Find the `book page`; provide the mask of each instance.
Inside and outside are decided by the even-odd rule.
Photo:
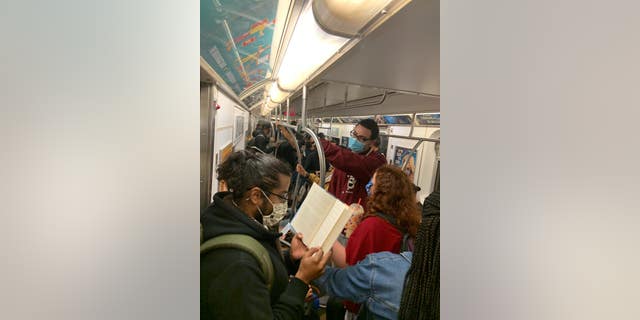
[[[333,207],[333,204],[338,200],[316,184],[313,184],[300,208],[291,223],[296,233],[303,233],[303,242],[309,247],[311,247],[311,242],[320,228],[323,222]]]
[[[339,201],[336,201],[329,212],[323,223],[310,242],[310,246],[314,247],[317,246],[322,248],[326,252],[330,249],[336,239],[346,223],[346,220],[342,217],[346,215],[349,219],[349,212],[344,213],[348,208],[345,204]],[[335,238],[331,239],[331,234],[335,234]],[[343,224],[339,225],[340,220],[344,220]]]
[[[321,245],[324,252],[328,252],[332,247],[334,243],[337,239],[352,215],[352,210],[341,202],[337,202],[335,207],[341,211],[339,215],[333,224],[329,225],[329,224],[326,225],[329,231],[325,237]]]
[[[296,232],[304,234],[303,243],[309,247],[320,247],[326,252],[330,249],[352,214],[349,207],[334,197],[316,184],[313,184],[307,196],[296,215],[291,223]]]

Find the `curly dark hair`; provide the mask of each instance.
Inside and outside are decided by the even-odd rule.
[[[421,218],[416,202],[414,185],[404,173],[398,168],[391,165],[385,165],[377,169],[375,176],[375,188],[367,203],[367,216],[375,216],[376,212],[384,213],[395,218],[398,225],[413,237],[415,237]]]
[[[278,187],[280,174],[287,176],[291,176],[291,169],[289,165],[269,154],[256,153],[246,150],[242,150],[232,153],[217,169],[217,179],[225,182],[230,190],[233,194],[234,199],[239,199],[250,189],[257,186],[266,191],[271,191]]]

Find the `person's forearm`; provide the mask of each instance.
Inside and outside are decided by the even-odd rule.
[[[346,262],[346,251],[344,246],[337,241],[336,241],[333,246],[332,248],[333,252],[332,260],[335,265],[340,268],[343,268],[349,266]]]

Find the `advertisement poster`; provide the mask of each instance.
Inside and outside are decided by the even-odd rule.
[[[380,139],[379,152],[386,156],[388,151],[388,143],[389,139],[387,135],[385,135],[381,134],[379,137]]]
[[[330,131],[330,136],[333,137],[339,137],[340,135],[340,129],[338,128],[331,128]]]
[[[417,154],[412,149],[408,148],[400,147],[396,147],[394,153],[395,151],[393,163],[396,167],[400,167],[403,171],[408,176],[411,181],[415,181],[414,178],[415,177],[416,165],[417,159],[416,161]]]
[[[349,139],[349,137],[343,137],[345,136],[341,137],[341,146],[348,147]]]
[[[264,79],[270,68],[269,63],[278,1],[273,0],[261,1],[250,0],[216,1],[200,0],[200,56],[220,75],[236,94]]]
[[[440,124],[440,114],[438,113],[436,114],[420,114],[416,115],[415,124],[418,125],[439,126]]]
[[[235,131],[234,140],[238,140],[241,136],[242,137],[245,131],[244,126],[244,117],[242,116],[236,116],[235,121]]]

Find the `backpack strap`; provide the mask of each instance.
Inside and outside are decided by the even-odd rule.
[[[397,229],[403,235],[402,239],[400,252],[413,251],[414,247],[414,240],[408,233],[408,232],[399,226],[396,219],[384,213],[380,212],[375,212],[375,215],[385,220]]]
[[[401,229],[399,225],[396,223],[396,219],[384,213],[380,212],[375,212],[375,215],[387,221],[402,233],[403,233],[404,235],[405,231]]]
[[[270,256],[266,249],[256,240],[250,236],[242,234],[226,234],[208,240],[200,245],[200,252],[201,256],[216,249],[227,248],[232,248],[242,250],[252,255],[256,259],[259,264],[263,274],[263,278],[270,292],[274,279],[274,271]]]

